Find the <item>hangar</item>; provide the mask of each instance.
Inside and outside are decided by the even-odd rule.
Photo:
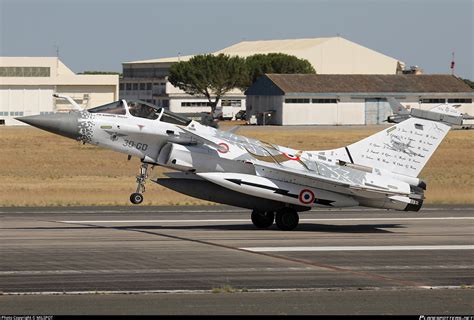
[[[247,109],[247,117],[256,116],[258,124],[289,125],[351,125],[382,124],[392,112],[386,98],[394,97],[406,107],[411,108],[429,109],[443,103],[451,103],[460,105],[459,110],[463,113],[474,114],[474,90],[461,80],[451,75],[353,75],[349,74],[341,75],[308,75],[268,74],[261,77],[246,91]]]
[[[85,108],[89,108],[110,102],[118,99],[118,75],[77,75],[66,66],[56,57],[0,57],[0,125],[25,125],[13,117],[47,113],[71,109],[69,103],[61,99],[56,99],[51,96],[55,93],[71,96],[77,103]]]
[[[315,69],[318,74],[395,74],[403,72],[405,64],[401,61],[340,37],[324,37],[320,38],[252,41],[243,41],[218,51],[213,54],[224,54],[245,57],[256,54],[281,53],[293,55],[299,58],[307,59]],[[123,77],[120,81],[120,97],[128,99],[140,99],[168,109],[173,112],[180,113],[195,113],[210,111],[209,103],[203,96],[192,96],[173,86],[167,80],[167,75],[172,64],[181,61],[188,61],[193,55],[125,62],[123,64]],[[226,95],[218,106],[232,106],[237,110],[246,109],[245,94],[236,88]]]

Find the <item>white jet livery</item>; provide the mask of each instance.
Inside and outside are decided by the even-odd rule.
[[[36,127],[74,139],[127,154],[141,159],[140,173],[137,177],[137,190],[130,196],[131,203],[138,204],[142,202],[148,166],[160,165],[177,171],[166,174],[168,178],[153,180],[158,184],[193,197],[253,210],[251,217],[253,224],[259,228],[268,228],[275,222],[280,230],[291,230],[297,227],[299,219],[298,213],[316,207],[324,208],[361,206],[418,212],[422,205],[427,184],[417,177],[452,126],[462,124],[462,116],[453,106],[441,105],[428,111],[413,109],[409,112],[404,110],[395,116],[397,124],[348,146],[332,150],[316,151],[296,150],[238,135],[231,131],[221,131],[141,101],[129,101],[121,100],[88,110],[76,110],[66,113],[22,117],[17,119]]]

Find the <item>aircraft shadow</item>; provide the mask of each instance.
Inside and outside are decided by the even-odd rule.
[[[102,226],[89,224],[87,225],[81,225],[58,227],[39,227],[17,228],[0,228],[0,230],[70,230],[93,229],[105,229],[128,230],[187,230],[240,231],[257,231],[275,231],[279,229],[274,225],[267,229],[257,229],[250,223],[246,224],[218,225],[180,226],[145,225],[132,226]],[[343,233],[394,233],[394,231],[386,230],[387,229],[395,229],[406,228],[405,226],[398,224],[379,224],[345,225],[315,224],[303,223],[291,232],[320,232]]]

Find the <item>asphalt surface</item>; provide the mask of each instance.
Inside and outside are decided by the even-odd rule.
[[[256,230],[251,223],[248,211],[230,207],[116,207],[44,208],[0,208],[0,305],[0,314],[324,314],[474,314],[474,208],[464,207],[427,208],[418,213],[411,213],[364,209],[313,211],[300,214],[300,226],[294,231],[280,231],[274,226],[267,230]]]

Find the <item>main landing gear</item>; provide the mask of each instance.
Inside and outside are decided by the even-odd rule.
[[[275,218],[274,212],[270,211],[261,211],[253,210],[251,215],[251,219],[255,227],[262,229],[270,227],[273,223]]]
[[[130,199],[131,203],[135,204],[139,204],[142,203],[144,198],[142,193],[146,192],[145,191],[145,182],[148,176],[147,172],[148,168],[148,164],[144,163],[142,163],[140,167],[140,174],[136,176],[137,187],[136,192],[130,195]]]
[[[291,208],[282,208],[276,212],[276,220],[275,217],[275,213],[271,211],[263,211],[253,210],[251,215],[251,219],[255,227],[260,229],[269,228],[273,223],[275,221],[278,228],[281,230],[289,231],[294,229],[298,226],[299,220],[299,216],[297,211]]]
[[[276,215],[276,223],[277,227],[281,230],[288,231],[295,229],[298,225],[299,221],[299,216],[297,211],[291,208],[284,208],[280,210],[279,210]]]

